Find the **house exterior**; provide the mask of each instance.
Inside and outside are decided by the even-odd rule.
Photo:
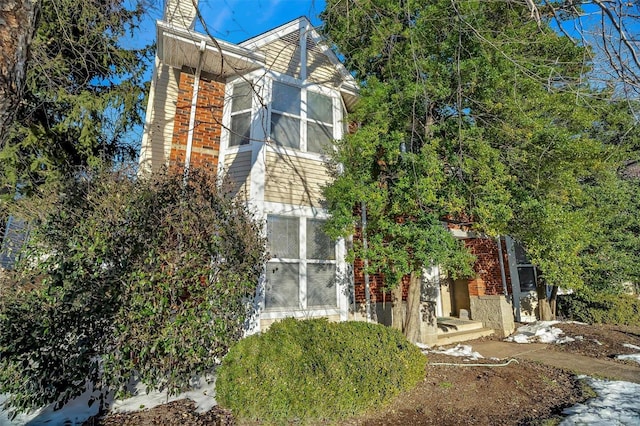
[[[260,331],[283,317],[326,317],[337,321],[366,319],[364,305],[371,305],[369,319],[389,323],[390,304],[379,276],[365,276],[361,259],[350,265],[345,262],[346,244],[345,240],[331,241],[321,230],[328,213],[323,204],[322,187],[329,182],[325,154],[332,140],[341,138],[346,130],[344,117],[357,101],[358,85],[308,21],[302,17],[238,44],[229,43],[194,31],[197,1],[167,0],[163,19],[157,22],[157,49],[140,156],[140,171],[156,169],[165,165],[178,165],[185,168],[200,166],[212,167],[231,184],[237,196],[245,200],[256,218],[265,222],[271,260],[266,265],[264,277],[258,285],[255,317],[251,324],[251,331]],[[517,305],[521,301],[518,273],[531,265],[516,262],[515,245],[507,238],[498,242],[452,226],[452,230],[478,257],[476,280],[451,281],[433,267],[424,277],[434,294],[422,302],[434,305],[438,317],[468,315],[500,334],[509,334],[513,329],[514,311],[518,320],[526,319]]]

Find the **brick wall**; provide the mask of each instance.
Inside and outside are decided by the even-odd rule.
[[[489,295],[499,295],[504,293],[499,260],[499,254],[497,242],[493,239],[489,238],[473,238],[464,240],[465,247],[477,258],[473,268],[476,273],[479,280],[469,280],[469,294],[472,296]],[[508,288],[510,285],[510,281],[508,271],[508,267],[505,244],[502,241],[503,259]]]
[[[224,101],[224,92],[225,86],[224,82],[218,81],[211,75],[202,72],[200,79],[193,132],[192,147],[190,159],[190,166],[216,168],[218,163]],[[189,128],[189,121],[195,75],[189,71],[183,69],[180,75],[179,88],[174,125],[174,133],[170,152],[169,163],[173,165],[183,165],[186,158],[186,151]]]
[[[391,292],[384,292],[384,276],[379,272],[374,274],[369,274],[369,282],[371,301],[373,303],[392,302]],[[354,275],[354,287],[356,303],[366,303],[365,292],[364,259],[356,258],[353,265]],[[409,275],[402,278],[403,294],[403,301],[407,298],[409,283]],[[361,231],[360,227],[356,227],[356,232],[353,236],[354,240],[361,240]],[[359,208],[355,208],[355,214],[359,215]]]

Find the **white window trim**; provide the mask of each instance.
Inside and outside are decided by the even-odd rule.
[[[306,219],[318,219],[325,220],[329,218],[329,214],[324,210],[308,207],[265,202],[264,219],[269,215],[290,217],[298,219],[299,233],[299,250],[301,257],[304,253],[305,258],[296,259],[282,258],[271,259],[276,263],[299,262],[299,303],[298,308],[266,308],[266,299],[262,300],[260,308],[260,319],[278,319],[288,317],[300,318],[330,316],[339,316],[341,320],[346,320],[348,316],[348,302],[345,290],[346,283],[338,281],[336,285],[336,307],[306,307],[306,263],[321,264],[335,264],[336,277],[344,276],[348,270],[345,261],[346,251],[345,240],[341,238],[336,241],[334,246],[335,252],[335,260],[306,259]],[[301,288],[304,279],[305,289]]]

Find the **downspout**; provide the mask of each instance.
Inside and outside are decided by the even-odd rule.
[[[187,175],[190,167],[190,161],[193,143],[193,137],[195,122],[200,76],[201,75],[202,61],[206,47],[206,41],[202,40],[199,46],[199,59],[194,78],[194,86],[192,96],[190,113],[188,129],[184,171],[185,179]]]
[[[508,290],[507,286],[505,269],[504,265],[503,252],[501,242],[501,236],[498,236],[496,239],[498,247],[499,261],[501,276],[502,283],[503,287],[503,291],[506,299],[508,300]]]
[[[365,299],[366,317],[367,322],[371,322],[371,304],[370,287],[368,269],[368,260],[366,254],[363,260],[364,264],[365,295]],[[366,233],[367,219],[366,208],[366,204],[363,200],[361,203],[361,218],[362,230],[363,246],[365,253],[368,249],[368,245]]]

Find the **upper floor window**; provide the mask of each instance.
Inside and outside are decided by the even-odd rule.
[[[274,81],[272,89],[271,116],[271,126],[270,135],[272,140],[278,145],[289,148],[311,152],[323,153],[334,138],[334,98],[310,90]]]
[[[251,119],[252,99],[252,93],[253,91],[249,82],[244,81],[234,85],[233,88],[231,103],[231,120],[230,127],[229,146],[236,146],[248,144],[250,140]]]
[[[272,80],[271,101],[266,112],[270,118],[268,129],[262,129],[275,145],[300,151],[319,153],[324,153],[330,145],[331,141],[341,136],[335,132],[339,130],[335,123],[342,110],[339,106],[339,99],[316,90]],[[252,137],[257,139],[263,136],[251,135],[253,89],[249,82],[241,81],[234,84],[231,91],[231,107],[229,129],[229,147],[248,144]]]

